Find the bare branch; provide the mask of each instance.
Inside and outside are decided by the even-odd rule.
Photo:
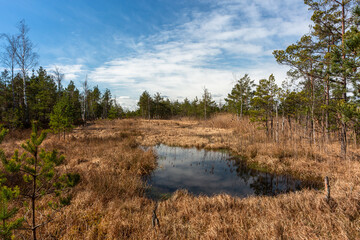
[[[61,69],[57,66],[55,66],[55,70],[53,70],[53,73],[55,77],[55,81],[57,82],[58,88],[58,92],[60,92],[62,87],[61,84],[61,83],[64,78],[65,74],[62,73]]]
[[[29,27],[26,25],[24,20],[21,20],[18,25],[19,34],[18,37],[16,56],[16,61],[19,66],[20,70],[22,74],[23,82],[23,95],[26,114],[26,120],[27,124],[29,122],[28,115],[28,110],[26,92],[26,78],[29,70],[33,69],[37,64],[38,54],[34,52],[33,51],[34,46],[33,44],[28,37]]]

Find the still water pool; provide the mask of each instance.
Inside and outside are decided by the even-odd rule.
[[[215,194],[226,193],[234,196],[245,197],[253,195],[274,195],[287,192],[300,190],[303,188],[311,188],[316,187],[315,184],[306,183],[286,175],[276,175],[256,170],[248,167],[244,161],[230,156],[226,151],[215,151],[201,150],[194,148],[190,148],[172,147],[161,144],[153,147],[158,156],[158,167],[151,175],[147,177],[147,181],[150,186],[149,196],[159,196],[163,194],[172,193],[179,189],[186,189],[191,193],[195,195],[206,195],[210,196]]]

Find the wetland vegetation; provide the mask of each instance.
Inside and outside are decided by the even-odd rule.
[[[136,109],[124,111],[108,89],[102,92],[98,86],[90,88],[86,77],[79,90],[71,80],[66,88],[62,86],[63,74],[57,69],[52,75],[40,66],[35,72],[36,53],[28,35],[28,28],[24,21],[19,21],[17,35],[2,34],[5,70],[0,74],[0,155],[1,159],[0,234],[5,239],[256,239],[360,239],[360,83],[360,57],[360,8],[356,0],[305,1],[312,12],[313,25],[308,33],[284,50],[276,50],[272,53],[278,63],[289,66],[288,79],[279,84],[272,73],[266,78],[253,80],[248,74],[235,78],[235,83],[225,99],[225,104],[216,103],[208,89],[204,87],[200,98],[171,100],[157,92],[152,97],[146,89],[139,97]],[[45,134],[31,134],[29,127],[34,121],[43,129],[52,129],[45,140]],[[64,188],[62,175],[67,177],[69,188]],[[63,189],[67,197],[60,199],[61,210],[57,201],[62,193]],[[322,187],[323,179],[330,179],[326,186]]]
[[[161,197],[164,194],[171,194],[180,189],[186,189],[190,194],[211,196],[219,194],[228,194],[232,196],[242,197],[255,196],[272,196],[283,193],[300,190],[304,188],[319,188],[321,183],[312,183],[295,179],[288,175],[279,175],[249,167],[241,157],[236,157],[232,156],[226,151],[217,151],[191,148],[171,147],[161,144],[152,148],[156,154],[158,167],[147,177],[147,182],[150,186],[149,194],[152,198],[157,196]]]
[[[248,239],[261,238],[297,238],[302,235],[311,238],[359,238],[358,226],[359,220],[359,201],[360,163],[355,160],[344,162],[339,162],[336,144],[331,154],[310,148],[306,140],[294,148],[293,144],[276,144],[266,137],[266,131],[257,129],[253,123],[245,119],[238,121],[234,115],[220,115],[206,121],[188,120],[106,120],[98,121],[91,125],[77,128],[67,136],[65,141],[60,141],[56,135],[51,135],[44,141],[42,146],[47,149],[56,149],[67,157],[64,164],[57,170],[61,172],[69,169],[80,174],[81,182],[71,190],[73,198],[70,205],[63,208],[46,227],[39,228],[38,235],[46,239],[51,236],[62,239],[121,239],[125,238],[146,239],[160,238],[167,239],[185,238],[189,239],[240,238]],[[246,163],[264,169],[273,174],[291,174],[301,180],[316,178],[322,179],[330,173],[331,201],[326,202],[324,189],[307,189],[274,196],[251,196],[241,198],[224,193],[197,196],[185,190],[178,190],[161,200],[150,198],[146,195],[147,184],[142,179],[161,165],[161,161],[157,161],[155,151],[150,148],[145,151],[138,146],[155,146],[161,143],[171,146],[189,147],[188,152],[194,151],[203,155],[205,150],[195,150],[190,147],[195,146],[208,149],[228,149],[236,154],[245,156]],[[9,158],[28,133],[14,131],[6,136],[1,146]],[[156,212],[161,228],[151,226],[154,206],[158,205]],[[18,229],[15,234],[20,237],[26,233]],[[226,155],[225,151],[215,154]],[[46,204],[45,198],[39,205]],[[249,134],[254,130],[259,134]],[[233,163],[234,174],[236,164]],[[245,143],[247,148],[242,147]],[[19,211],[20,217],[23,212]]]

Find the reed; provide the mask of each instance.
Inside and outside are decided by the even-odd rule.
[[[220,115],[206,121],[184,120],[104,120],[96,122],[92,125],[75,129],[64,141],[59,141],[55,135],[44,141],[43,147],[50,149],[56,148],[67,157],[64,169],[71,169],[81,174],[81,183],[72,190],[73,198],[72,204],[63,209],[47,227],[40,229],[41,239],[360,239],[360,173],[359,150],[351,145],[351,153],[346,161],[339,158],[339,146],[335,141],[322,146],[310,146],[307,140],[302,138],[303,127],[298,125],[291,136],[288,131],[281,135],[278,142],[268,138],[264,129],[246,119],[238,120],[232,115]],[[305,179],[323,179],[329,175],[331,190],[331,201],[325,201],[326,190],[307,190],[270,197],[251,197],[244,199],[223,195],[195,197],[185,191],[177,191],[168,199],[159,202],[156,211],[156,215],[160,222],[160,227],[153,228],[152,221],[155,202],[143,196],[146,186],[141,178],[156,167],[156,156],[151,150],[143,151],[138,145],[150,146],[159,143],[187,147],[202,147],[210,149],[229,149],[235,154],[241,155],[251,164],[268,169],[273,172],[290,173]],[[15,138],[6,138],[1,146],[9,156],[21,142]],[[27,237],[20,230],[16,236]]]

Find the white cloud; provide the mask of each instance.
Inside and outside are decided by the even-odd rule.
[[[137,99],[133,99],[129,97],[131,96],[121,96],[117,98],[116,99],[117,103],[119,103],[125,111],[126,110],[135,110],[135,107],[137,103]]]
[[[301,0],[285,1],[259,1],[229,0],[220,2],[208,0],[212,5],[212,10],[208,12],[192,12],[188,14],[191,20],[169,30],[163,31],[158,34],[142,38],[137,41],[130,41],[131,48],[137,51],[137,54],[127,57],[106,62],[89,73],[89,79],[94,82],[108,83],[113,94],[123,95],[125,90],[128,98],[118,98],[119,102],[133,109],[141,92],[146,90],[153,94],[159,92],[173,99],[182,96],[192,99],[196,96],[200,97],[204,86],[219,100],[227,95],[230,91],[234,82],[233,77],[234,72],[241,74],[249,73],[251,78],[256,79],[266,78],[273,72],[279,83],[286,77],[286,67],[279,66],[270,55],[273,50],[284,48],[283,43],[289,38],[293,41],[308,31],[309,19],[306,8]],[[123,37],[114,37],[117,43],[125,41]]]
[[[56,69],[54,68],[58,68],[60,72],[64,74],[64,79],[69,81],[72,80],[77,80],[85,70],[84,69],[84,65],[80,64],[70,65],[58,64],[54,64],[47,67],[48,70],[49,68],[49,73],[51,73]]]

